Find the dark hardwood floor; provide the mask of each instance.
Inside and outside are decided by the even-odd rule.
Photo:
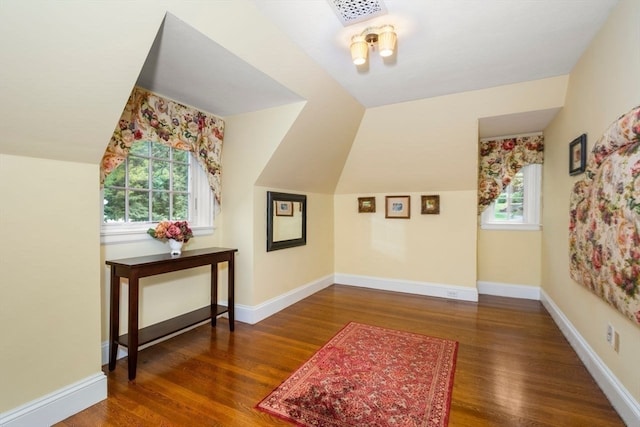
[[[61,422],[58,426],[269,426],[290,424],[254,409],[257,403],[284,380],[348,322],[353,321],[451,339],[459,342],[449,426],[620,426],[624,424],[552,320],[540,302],[487,296],[481,296],[479,304],[338,285],[333,285],[253,326],[236,321],[236,331],[230,334],[227,319],[220,319],[216,328],[205,325],[141,351],[136,382],[127,381],[126,359],[120,359],[114,372],[108,372],[108,399]]]

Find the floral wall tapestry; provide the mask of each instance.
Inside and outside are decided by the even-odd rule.
[[[526,165],[543,163],[544,137],[540,135],[522,136],[502,139],[484,140],[480,141],[479,177],[478,190],[478,213],[481,214],[500,194],[509,184],[515,175]]]
[[[640,118],[640,106],[616,120],[596,142],[587,160],[587,169],[583,179],[575,183],[571,197],[569,235],[570,277],[592,291],[635,323],[640,325]]]
[[[207,173],[209,183],[219,207],[220,206],[221,184],[221,154],[224,129],[224,121],[218,117],[167,99],[138,87],[134,87],[102,159],[100,171],[100,184],[103,185],[106,177],[126,159],[133,143],[142,139],[170,146],[176,149],[190,151]]]

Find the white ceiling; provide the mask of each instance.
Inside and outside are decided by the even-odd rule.
[[[291,0],[253,0],[260,11],[297,44],[366,108],[568,74],[599,29],[618,0]],[[167,14],[164,24],[147,59],[138,82],[142,86],[183,102],[222,116],[232,115],[300,101],[298,96],[240,59],[171,14]],[[358,69],[351,61],[348,47],[352,35],[360,33],[365,27],[383,24],[395,25],[398,38],[396,55],[384,61],[374,52],[370,53],[368,67]],[[493,136],[542,130],[558,111],[547,111],[515,116],[481,120],[481,136]],[[329,1],[346,3],[381,2],[387,13],[368,20],[344,26]],[[256,38],[256,49],[265,48]],[[214,92],[218,94],[215,100],[206,95]]]

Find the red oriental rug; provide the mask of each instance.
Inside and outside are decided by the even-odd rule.
[[[277,388],[261,401],[256,408],[302,426],[447,426],[458,342],[402,331],[351,322],[347,325]]]

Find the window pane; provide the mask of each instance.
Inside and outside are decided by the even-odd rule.
[[[506,220],[507,216],[507,209],[508,205],[507,200],[507,194],[504,192],[502,192],[493,205],[494,217],[497,220]]]
[[[153,162],[153,190],[170,190],[170,178],[169,180],[170,163],[167,161],[161,161],[157,160]]]
[[[129,196],[129,221],[136,221],[140,222],[149,221],[149,193],[146,191],[130,191]]]
[[[159,221],[172,219],[170,218],[169,197],[169,193],[165,192],[154,192],[153,194],[152,221]]]
[[[168,220],[190,220],[191,196],[191,165],[192,157],[190,152],[182,150],[175,150],[168,146],[144,141],[140,141],[134,144],[128,158],[123,165],[112,172],[105,180],[104,222],[125,222],[129,223]]]
[[[190,153],[188,151],[182,150],[174,150],[173,159],[174,161],[179,162],[188,163],[189,161],[189,157]]]
[[[170,147],[168,146],[157,143],[152,143],[152,157],[156,158],[165,159],[169,159]]]
[[[173,196],[173,220],[189,220],[188,209],[188,193],[175,193]]]
[[[189,175],[189,168],[188,164],[178,163],[174,163],[173,168],[173,189],[176,191],[187,191],[188,187]]]
[[[125,187],[126,166],[125,162],[124,162],[115,169],[105,178],[104,187],[115,187],[113,186],[121,187]]]
[[[104,213],[103,222],[125,222],[125,191],[108,188],[104,188],[104,196],[103,207]]]
[[[149,157],[149,143],[146,141],[138,141],[140,142],[133,143],[131,147],[129,155],[137,155],[145,157]]]
[[[129,156],[128,163],[129,161],[129,187],[135,188],[148,189],[148,160],[143,158]]]

